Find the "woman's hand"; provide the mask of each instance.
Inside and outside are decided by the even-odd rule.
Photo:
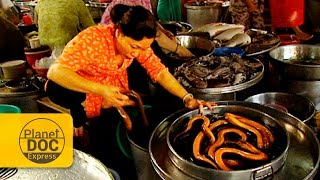
[[[215,109],[214,108],[214,106],[218,105],[214,102],[210,102],[206,101],[193,98],[193,95],[189,93],[183,98],[183,101],[185,105],[186,108],[191,109],[195,109],[199,108],[200,110],[200,114],[203,114],[203,107],[205,106],[209,108],[211,110]]]
[[[178,45],[177,44],[177,49],[176,54],[180,57],[190,57],[194,56],[188,49],[182,46]]]
[[[109,108],[115,106],[132,106],[135,104],[133,100],[129,100],[131,99],[126,95],[121,93],[121,89],[119,87],[111,86],[107,86],[109,87],[105,87],[102,94],[100,95],[102,95],[104,99],[102,104],[102,108]]]

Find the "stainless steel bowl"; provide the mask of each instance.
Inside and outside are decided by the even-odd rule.
[[[199,57],[202,56],[207,56],[212,54],[214,49],[217,47],[221,47],[220,46],[219,42],[215,41],[212,41],[208,39],[197,36],[187,35],[177,35],[176,37],[176,41],[182,46],[192,51],[192,49],[198,49],[202,50],[207,53],[200,54],[202,53],[197,54],[197,52],[193,52],[194,55]]]
[[[308,99],[302,96],[295,94],[290,93],[274,92],[266,92],[268,93],[263,93],[251,96],[244,101],[251,102],[261,104],[279,110],[287,112],[296,117],[305,123],[309,121],[314,118],[315,112],[315,107],[313,103]]]
[[[165,29],[171,32],[175,35],[179,35],[180,33],[184,33],[191,32],[193,29],[191,25],[191,24],[183,22],[171,21],[165,21],[160,23],[163,27]]]
[[[279,69],[280,74],[283,78],[287,79],[296,80],[320,80],[320,46],[312,45],[297,44],[293,45],[280,46],[270,51],[269,55],[270,55],[271,59],[270,63],[273,68]]]
[[[289,147],[290,141],[288,134],[285,130],[279,123],[276,119],[258,110],[242,106],[234,105],[220,105],[216,106],[213,113],[218,113],[216,114],[222,115],[226,112],[234,113],[243,116],[247,117],[253,120],[259,120],[272,129],[272,132],[275,138],[275,141],[270,152],[276,153],[271,157],[273,157],[270,162],[258,167],[248,169],[240,170],[227,171],[219,170],[198,165],[188,160],[176,151],[173,141],[174,137],[180,132],[181,128],[186,124],[189,119],[198,114],[198,110],[194,110],[186,113],[177,118],[171,125],[167,133],[166,140],[169,149],[168,152],[169,157],[175,166],[185,173],[194,178],[199,179],[209,179],[213,177],[216,179],[235,179],[237,176],[237,179],[260,179],[265,178],[272,175],[281,168],[285,161],[287,156],[287,152]],[[205,110],[204,114],[208,115],[212,113],[210,110]],[[192,151],[192,148],[189,150]]]
[[[176,42],[182,46],[190,50],[193,54],[196,57],[207,56],[212,55],[215,48],[221,46],[220,42],[216,41],[212,41],[203,37],[194,35],[177,35],[176,38]],[[166,65],[168,66],[172,66],[177,67],[181,65],[183,63],[195,57],[181,57],[180,57],[175,53],[171,52],[166,55],[168,60],[167,61]]]

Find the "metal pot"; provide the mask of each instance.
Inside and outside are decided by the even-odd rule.
[[[215,107],[214,112],[222,116],[226,112],[234,113],[245,116],[251,119],[260,119],[265,124],[269,127],[276,129],[276,134],[274,134],[276,144],[272,146],[277,148],[277,155],[271,155],[276,157],[270,161],[271,162],[262,166],[249,169],[240,170],[234,171],[224,171],[205,167],[197,165],[189,161],[184,158],[174,149],[173,142],[174,137],[180,132],[179,129],[186,124],[188,120],[198,114],[198,110],[194,110],[187,113],[183,115],[178,118],[172,123],[170,127],[166,138],[169,149],[168,154],[170,158],[176,166],[180,169],[185,173],[195,178],[205,179],[209,179],[210,177],[214,177],[218,179],[232,179],[236,177],[240,179],[260,179],[264,177],[270,176],[280,168],[282,167],[286,158],[289,145],[289,137],[286,132],[275,119],[268,115],[260,111],[254,109],[241,106],[233,105],[224,105]],[[204,112],[205,115],[212,113],[209,109]],[[275,152],[275,149],[269,150]]]
[[[193,27],[195,29],[201,26],[206,24],[218,22],[222,14],[223,9],[221,4],[218,3],[214,4],[204,4],[198,5],[190,3],[187,3],[183,5],[186,8],[187,22],[191,24]]]
[[[320,161],[320,147],[319,142],[316,136],[308,126],[293,116],[259,104],[255,103],[235,101],[226,101],[224,102],[218,102],[219,105],[237,105],[255,109],[265,113],[275,118],[287,132],[290,138],[290,144],[286,160],[282,168],[275,172],[272,178],[274,180],[282,180],[289,177],[292,179],[299,179],[310,180],[314,178],[318,170]],[[168,155],[169,148],[166,142],[166,138],[168,130],[174,120],[188,112],[189,111],[185,109],[176,112],[162,121],[154,130],[149,143],[149,151],[152,164],[155,170],[162,179],[189,180],[199,179],[200,178],[195,178],[186,174],[173,164]],[[235,173],[233,179],[243,179]],[[233,174],[233,171],[229,172]],[[223,176],[221,179],[225,179]],[[252,177],[247,179],[253,179]],[[211,177],[206,179],[213,178]]]
[[[306,123],[313,119],[313,118],[315,114],[315,107],[313,103],[308,99],[302,96],[296,94],[277,92],[266,92],[268,93],[263,93],[254,95],[246,99],[245,101],[262,104],[279,110],[279,109],[291,114]]]
[[[273,68],[278,70],[280,74],[284,79],[299,80],[320,80],[320,64],[313,64],[309,65],[306,63],[312,63],[312,61],[319,61],[320,57],[320,46],[312,45],[297,44],[295,45],[291,45],[281,46],[274,49],[269,52],[271,58],[270,63]],[[292,63],[297,60],[299,60],[299,64],[294,64]]]

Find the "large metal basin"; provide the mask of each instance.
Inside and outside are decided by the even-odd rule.
[[[198,110],[194,110],[184,114],[178,118],[172,123],[170,127],[166,138],[169,149],[168,153],[170,158],[176,166],[180,169],[185,173],[195,178],[205,179],[209,179],[212,177],[219,179],[224,179],[228,180],[233,179],[260,179],[264,177],[271,176],[279,169],[282,167],[286,158],[289,145],[289,137],[287,133],[282,126],[278,123],[276,119],[260,111],[250,108],[242,106],[234,105],[220,105],[214,108],[214,113],[221,115],[227,112],[238,114],[253,120],[261,120],[263,124],[264,124],[273,129],[272,132],[275,138],[275,142],[269,152],[275,153],[269,156],[275,156],[270,162],[260,166],[256,165],[255,167],[247,169],[228,171],[219,170],[212,168],[200,166],[188,160],[179,153],[179,151],[176,151],[173,141],[174,137],[179,133],[181,129],[187,122],[191,118],[198,114]],[[203,114],[211,114],[212,112],[210,110],[206,110]],[[188,144],[185,141],[184,144]],[[193,149],[191,147],[190,151]]]
[[[273,69],[277,70],[284,79],[299,80],[320,80],[320,60],[319,62],[320,56],[320,46],[312,45],[297,44],[295,45],[291,45],[281,46],[274,49],[269,52],[271,59],[270,63]],[[297,60],[299,60],[299,64],[294,64],[292,63]]]
[[[257,103],[287,112],[298,118],[302,121],[306,123],[313,119],[313,118],[315,114],[315,107],[313,103],[308,99],[302,96],[295,94],[291,93],[275,92],[269,92],[265,93],[262,93],[251,96],[244,101],[250,102]]]
[[[273,180],[294,179],[312,180],[315,177],[319,167],[320,157],[319,159],[320,149],[318,139],[309,127],[298,119],[293,116],[259,104],[255,103],[235,101],[231,101],[227,102],[218,102],[219,105],[239,105],[256,109],[276,118],[279,123],[283,126],[288,133],[290,138],[290,144],[287,158],[282,168],[277,171],[272,178]],[[184,109],[185,110],[178,111],[162,121],[154,130],[149,143],[149,150],[152,164],[155,170],[162,179],[183,180],[194,180],[195,178],[188,175],[183,172],[172,163],[167,153],[169,149],[166,142],[166,136],[169,128],[173,121],[188,111]],[[240,177],[234,179],[242,179]]]

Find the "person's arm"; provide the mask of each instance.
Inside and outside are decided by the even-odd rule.
[[[196,99],[193,98],[192,94],[188,93],[185,89],[177,80],[168,70],[161,62],[159,58],[154,55],[152,51],[147,51],[142,54],[140,58],[136,58],[146,70],[148,74],[151,78],[153,81],[158,83],[171,94],[180,98],[187,108],[192,109],[198,108],[200,104],[210,106],[209,104],[204,101]]]
[[[162,32],[163,31],[158,30],[158,36],[156,37],[156,41],[157,41],[160,47],[171,52],[173,52],[177,54],[178,56],[183,57],[192,57],[193,55],[189,50],[184,47],[180,46],[176,41],[171,39]]]
[[[166,68],[164,71],[163,69],[157,79],[157,82],[165,89],[170,93],[182,99],[188,92],[184,89],[184,88],[174,77]]]
[[[101,84],[87,79],[82,77],[72,70],[59,63],[55,63],[50,67],[47,75],[49,79],[62,86],[65,88],[75,91],[85,93],[90,93],[99,95],[105,98],[106,99],[108,99],[108,103],[112,104],[113,105],[119,105],[121,106],[132,105],[132,101],[127,101],[129,100],[128,96],[118,93],[122,90],[119,87],[106,85]]]
[[[216,104],[193,98],[192,94],[187,92],[187,91],[167,69],[163,70],[162,70],[157,79],[157,82],[165,89],[170,93],[180,98],[186,107],[190,109],[195,109],[200,107],[200,105],[208,106],[210,109]]]
[[[169,38],[173,40],[175,39],[175,38],[174,34],[167,30],[163,28],[163,27],[158,21],[157,23],[157,29],[164,34]]]

